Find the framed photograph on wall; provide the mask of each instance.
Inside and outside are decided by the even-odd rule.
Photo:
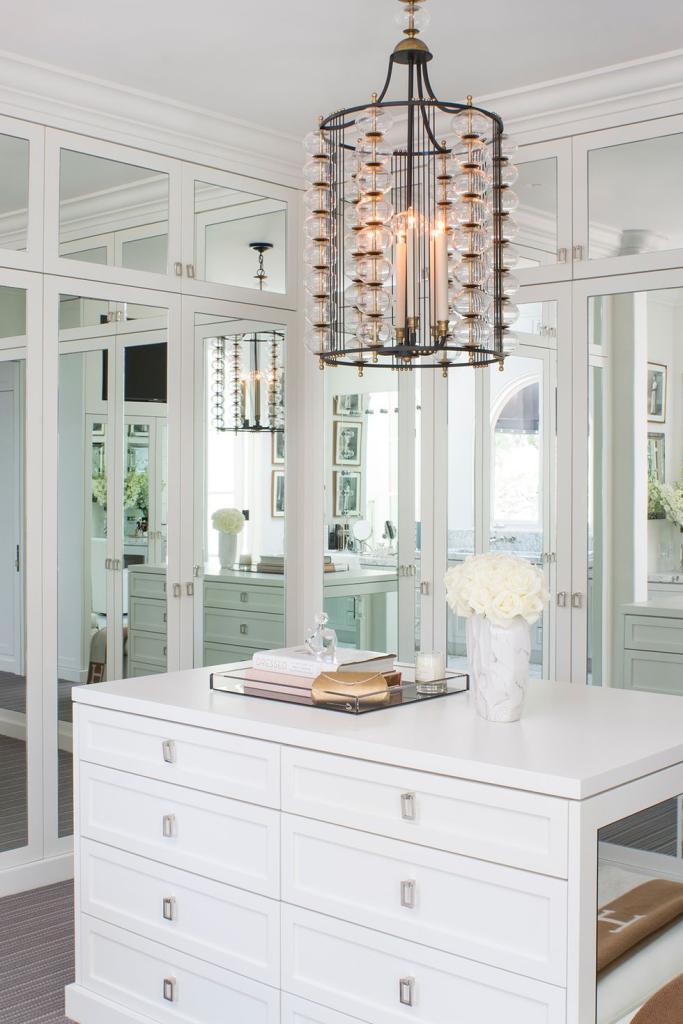
[[[275,431],[272,435],[272,465],[284,464],[285,460],[285,438],[284,431]]]
[[[335,517],[341,518],[361,515],[361,472],[341,470],[334,473]]]
[[[648,478],[663,483],[665,479],[666,464],[665,459],[665,434],[649,432],[648,435]]]
[[[285,487],[285,472],[282,470],[273,470],[271,481],[271,514],[273,518],[280,518],[285,516],[285,497],[284,493]]]
[[[665,364],[648,363],[648,388],[647,401],[648,421],[664,423],[666,419],[667,377],[667,368]]]
[[[334,414],[340,416],[359,416],[362,411],[362,395],[358,394],[347,394],[343,395],[335,395],[333,400],[334,404]]]
[[[362,421],[336,420],[334,424],[334,435],[333,439],[334,449],[334,462],[338,465],[361,465]]]

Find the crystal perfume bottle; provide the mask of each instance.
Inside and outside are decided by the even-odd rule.
[[[321,612],[316,615],[314,628],[307,633],[305,640],[305,646],[318,660],[328,663],[334,663],[336,656],[337,636],[335,630],[327,626],[329,617],[327,613]]]

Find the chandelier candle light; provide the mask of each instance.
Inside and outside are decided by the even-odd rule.
[[[370,106],[352,106],[320,119],[319,128],[307,135],[305,248],[307,304],[307,347],[317,355],[321,365],[356,365],[360,376],[368,365],[396,368],[440,367],[446,375],[449,366],[502,364],[515,341],[509,330],[517,318],[517,309],[511,300],[519,285],[511,272],[519,258],[511,243],[517,229],[511,214],[519,202],[512,188],[518,174],[510,159],[517,148],[505,133],[499,116],[472,104],[437,100],[429,82],[428,65],[433,56],[418,34],[428,22],[423,0],[401,0],[400,22],[404,36],[391,54],[387,78],[380,95],[373,94]],[[407,68],[407,99],[387,99],[396,65]]]
[[[212,427],[218,432],[230,431],[255,433],[264,432],[276,433],[284,431],[283,360],[284,335],[277,331],[270,331],[213,338],[211,361],[211,405]]]

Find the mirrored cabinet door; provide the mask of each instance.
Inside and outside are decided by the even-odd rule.
[[[168,396],[168,314],[165,308],[64,294],[59,300],[57,565],[59,836],[70,835],[73,825],[71,799],[71,691],[73,686],[163,672],[167,666]]]
[[[192,165],[183,165],[183,199],[184,291],[249,302],[259,301],[275,307],[295,309],[298,192],[277,185]]]
[[[44,130],[37,126],[9,118],[0,117],[0,180],[3,184],[0,193],[0,263],[5,266],[38,270],[42,269],[43,168]]]
[[[574,183],[574,242],[577,247],[574,269],[575,278],[680,266],[683,259],[683,213],[680,202],[680,183],[683,176],[683,116],[655,120],[575,137],[573,141]]]
[[[165,279],[174,279],[181,274],[180,227],[180,208],[181,198],[180,165],[173,161],[129,149],[50,131],[48,135],[47,162],[46,237],[49,241],[46,259],[49,267],[56,272],[133,284],[159,284]]]
[[[286,525],[287,513],[285,482],[286,456],[285,427],[287,331],[282,324],[220,314],[193,312],[195,400],[194,463],[194,665],[215,665],[250,659],[255,651],[285,646]]]
[[[512,215],[517,227],[513,245],[518,254],[515,273],[522,284],[570,279],[572,270],[571,175],[571,140],[560,140],[520,147],[515,157],[518,176],[513,188],[520,202]]]

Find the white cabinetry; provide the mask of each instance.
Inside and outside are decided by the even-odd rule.
[[[622,608],[622,632],[623,642],[622,687],[661,693],[683,694],[683,597],[663,597],[645,602],[627,605]]]

